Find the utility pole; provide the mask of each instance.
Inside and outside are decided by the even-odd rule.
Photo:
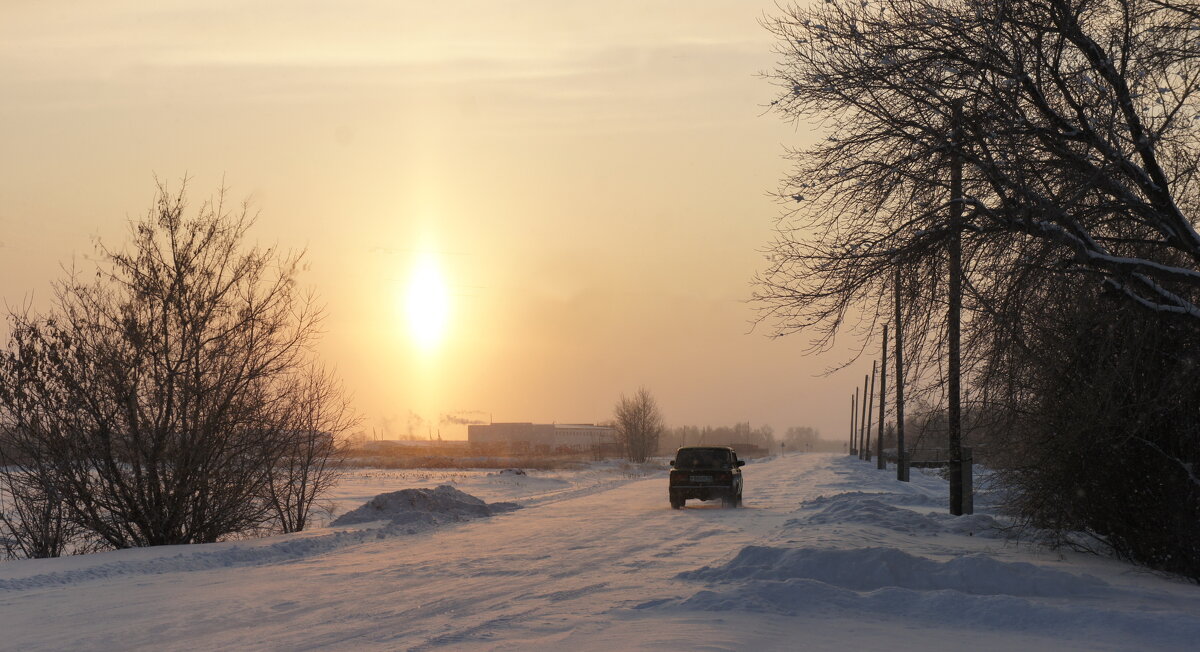
[[[849,454],[853,455],[857,454],[856,445],[856,424],[857,410],[856,406],[857,394],[857,388],[851,398],[851,410]]]
[[[868,376],[864,373],[863,395],[862,393],[863,400],[860,405],[861,417],[859,424],[859,458],[862,459],[865,453],[865,442],[867,406],[869,399],[867,396]]]
[[[865,453],[865,459],[870,462],[871,456],[871,428],[873,421],[874,395],[874,390],[877,367],[877,362],[873,361],[871,380],[871,388],[868,394],[868,413],[866,423],[864,443]]]
[[[881,359],[880,384],[879,404],[880,416],[878,426],[877,447],[876,445],[877,467],[878,470],[886,470],[886,463],[883,453],[883,442],[885,415],[886,397],[887,359],[888,335],[888,324],[884,323],[883,328]]]
[[[963,515],[963,493],[961,435],[960,364],[961,264],[962,168],[962,162],[959,153],[962,112],[962,101],[956,101],[953,106],[950,159],[951,167],[951,182],[949,260],[948,364],[948,434],[950,453],[950,514]]]
[[[899,265],[897,265],[894,278],[895,306],[895,347],[896,369],[896,407],[897,429],[897,479],[905,482],[909,481],[907,454],[905,447],[904,420],[904,381],[903,358],[903,328],[901,294],[901,285],[902,277]]]

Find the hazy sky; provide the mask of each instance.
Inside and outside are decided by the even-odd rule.
[[[815,375],[841,358],[803,359],[804,340],[747,333],[754,311],[746,302],[778,209],[770,195],[787,169],[783,149],[812,137],[762,112],[774,91],[758,74],[773,64],[770,36],[757,22],[775,3],[728,0],[571,2],[562,0],[448,2],[141,1],[4,3],[0,30],[0,295],[9,305],[46,303],[49,283],[73,258],[86,266],[93,236],[117,243],[129,217],[143,215],[154,196],[154,175],[170,181],[189,174],[194,204],[226,182],[235,198],[249,197],[262,215],[253,232],[258,242],[307,249],[310,267],[300,280],[318,291],[329,312],[320,352],[342,375],[368,428],[403,434],[413,412],[436,426],[441,414],[477,410],[485,419],[575,422],[607,419],[619,394],[646,385],[658,398],[669,424],[814,425],[827,437],[842,437],[849,388],[863,376],[859,367],[827,379]],[[450,289],[446,332],[433,349],[418,347],[405,320],[404,295],[414,268],[432,264]],[[443,437],[465,437],[463,428],[441,427]]]

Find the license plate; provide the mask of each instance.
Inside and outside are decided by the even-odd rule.
[[[710,475],[694,475],[690,478],[692,482],[712,482],[714,478]]]

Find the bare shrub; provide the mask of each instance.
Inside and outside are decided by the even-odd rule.
[[[1200,412],[1200,334],[1189,319],[1164,320],[1106,298],[1082,297],[1064,301],[1066,314],[1040,326],[1023,350],[1008,357],[1021,381],[1022,392],[1010,396],[1014,425],[997,442],[999,478],[1011,491],[1007,509],[1021,520],[1050,534],[1053,544],[1080,547],[1079,541],[1095,541],[1123,558],[1200,581],[1200,447],[1200,426],[1194,416]],[[1080,540],[1077,531],[1092,535]]]
[[[206,542],[267,527],[286,510],[290,529],[302,525],[304,512],[332,477],[323,461],[336,450],[320,443],[339,433],[296,439],[314,423],[342,425],[344,418],[311,418],[315,401],[330,401],[337,415],[340,396],[312,391],[303,381],[320,316],[311,296],[298,291],[295,278],[302,256],[242,244],[253,221],[246,208],[228,210],[221,194],[188,217],[184,190],[173,194],[161,185],[154,208],[130,226],[130,245],[117,251],[98,244],[99,262],[93,276],[75,273],[55,285],[55,307],[44,317],[14,315],[10,347],[0,355],[0,420],[7,454],[18,461],[42,494],[61,502],[71,523],[111,548]],[[292,498],[281,511],[271,499],[273,484],[282,480]]]
[[[15,465],[2,465],[0,469],[0,555],[9,558],[41,558],[61,556],[78,536],[77,528],[69,517],[69,512],[61,497],[49,492],[47,484],[33,475],[34,471]]]

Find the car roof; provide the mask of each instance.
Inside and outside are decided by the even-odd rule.
[[[729,452],[734,452],[733,448],[725,446],[689,446],[685,447],[680,447],[677,452],[683,451],[704,450],[722,451]]]

